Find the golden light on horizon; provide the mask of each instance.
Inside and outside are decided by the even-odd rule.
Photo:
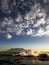
[[[38,53],[42,51],[49,51],[49,47],[47,46],[48,47],[44,46],[46,47],[41,46],[43,47],[37,47],[29,48],[25,48],[23,49],[28,49],[32,50],[32,54],[33,52]],[[7,48],[3,47],[0,47],[0,51],[3,51],[11,49],[9,48],[5,47]]]
[[[29,48],[32,50],[32,54],[36,56],[40,53],[45,53],[49,52],[49,47],[39,47],[37,48]]]
[[[45,51],[49,51],[49,46],[42,46],[40,47],[41,46],[37,47],[29,48],[33,51],[37,51],[38,52]]]
[[[0,51],[5,51],[9,49],[10,48],[0,47]]]

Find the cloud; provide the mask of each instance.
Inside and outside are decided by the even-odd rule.
[[[45,18],[42,18],[38,20],[36,24],[34,24],[34,27],[38,27],[42,24],[45,24],[47,22],[43,19]]]
[[[49,2],[49,0],[44,0],[45,4],[47,2]]]
[[[49,25],[48,25],[44,28],[47,30],[49,30]]]
[[[10,3],[8,4],[9,1],[7,0],[4,1],[2,0],[2,4],[1,5],[2,5],[2,12],[5,14],[6,13],[6,15],[2,18],[3,20],[0,19],[1,22],[0,22],[0,33],[5,33],[3,35],[6,35],[6,37],[7,39],[11,39],[13,36],[14,33],[17,36],[18,35],[19,36],[19,35],[24,35],[24,34],[28,36],[32,36],[32,37],[35,36],[36,37],[36,36],[40,36],[41,37],[41,36],[49,35],[48,33],[49,33],[49,18],[46,13],[45,10],[41,7],[40,3],[35,3],[34,5],[31,4],[30,0],[29,1],[26,1],[24,2],[24,0],[19,1],[18,4],[16,3],[16,0],[14,0],[11,2],[12,4],[10,5]],[[29,3],[29,5],[27,5]],[[4,6],[4,4],[6,5]],[[17,5],[17,7],[15,7]],[[11,12],[9,13],[9,11]],[[3,3],[3,2],[5,2]],[[9,6],[11,6],[9,7]],[[13,10],[13,9],[15,9]],[[23,2],[23,3],[22,3]],[[20,3],[21,3],[21,4]],[[8,11],[7,11],[8,10]],[[1,13],[2,14],[2,13]],[[12,35],[11,35],[12,34]]]
[[[45,35],[45,32],[43,28],[39,28],[36,34],[35,35],[35,36],[39,36],[40,37]]]
[[[27,35],[32,35],[33,34],[33,30],[31,29],[27,31]]]
[[[46,22],[45,17],[46,19],[46,13],[43,11],[37,13],[37,17],[39,18],[34,25],[34,27],[38,27],[42,24],[45,24]]]
[[[15,28],[16,32],[15,30],[16,35],[21,35],[23,30],[22,25],[21,23],[20,25],[19,25]]]
[[[8,33],[6,36],[7,39],[11,39],[12,37],[12,35]]]
[[[35,5],[31,7],[31,9],[29,13],[26,13],[25,17],[23,18],[27,20],[35,19],[36,18],[37,10],[38,12],[40,8],[40,4],[35,4]]]
[[[49,36],[49,25],[47,26],[45,27],[47,28],[42,28],[40,27],[37,32],[34,36],[40,36],[38,37],[45,36]]]
[[[20,22],[24,20],[23,19],[19,13],[18,16],[15,20],[16,22]]]
[[[6,12],[3,10],[7,10],[8,8],[8,0],[2,0],[2,5],[1,3],[2,7],[3,11]]]

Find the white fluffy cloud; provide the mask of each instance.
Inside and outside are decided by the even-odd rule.
[[[39,9],[40,5],[41,4],[34,4],[36,5],[32,6],[31,11],[25,15],[24,19],[29,20],[37,18],[36,17],[37,12],[41,9]]]
[[[42,36],[46,33],[44,33],[44,29],[41,28],[40,27],[35,35],[36,36]]]
[[[43,28],[39,28],[37,32],[34,36],[40,36],[41,37],[41,36],[49,36],[49,26],[46,26],[46,28],[44,29]],[[46,29],[46,30],[45,30]]]
[[[12,35],[8,33],[7,35],[6,33],[6,38],[9,39],[13,38],[12,37]]]
[[[35,25],[34,23],[34,27],[38,27],[42,24],[45,24],[46,22],[44,18],[39,19],[36,23]]]
[[[34,25],[34,27],[38,27],[42,24],[45,24],[46,23],[45,16],[46,18],[46,13],[43,11],[37,13],[37,17],[39,18]]]
[[[32,35],[33,34],[33,30],[31,29],[27,31],[27,35]]]

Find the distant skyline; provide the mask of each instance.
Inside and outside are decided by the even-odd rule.
[[[49,2],[46,1],[48,0],[19,0],[21,1],[17,0],[0,0],[0,51],[5,50],[11,48],[22,48],[36,50],[40,51],[43,50],[49,51]]]

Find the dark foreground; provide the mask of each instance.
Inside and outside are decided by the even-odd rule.
[[[49,61],[40,61],[39,62],[38,57],[30,56],[22,56],[14,54],[1,54],[0,52],[0,65],[49,65]]]

